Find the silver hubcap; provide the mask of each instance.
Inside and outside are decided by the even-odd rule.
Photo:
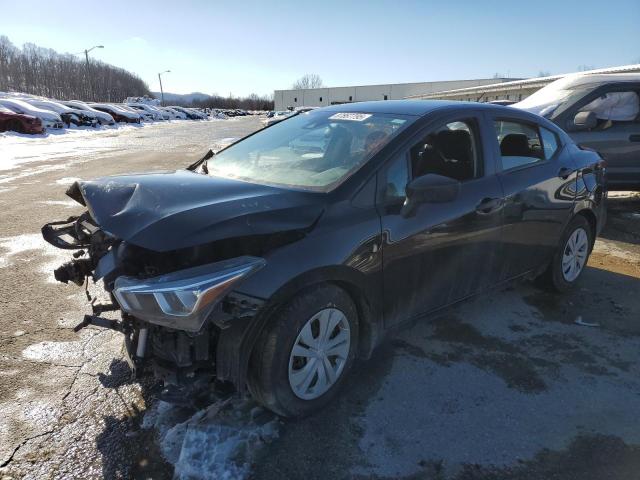
[[[329,390],[335,383],[342,373],[350,350],[350,333],[349,324],[345,315],[340,310],[333,308],[327,308],[318,312],[306,322],[295,340],[290,356],[288,374],[289,382],[293,392],[298,397],[305,400],[311,400],[319,397]]]
[[[578,276],[586,263],[588,251],[588,235],[584,229],[578,227],[570,236],[565,245],[562,260],[562,271],[564,279],[568,282],[574,281]]]

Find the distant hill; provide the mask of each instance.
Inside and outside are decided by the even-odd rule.
[[[210,95],[199,92],[194,92],[187,94],[179,94],[164,92],[164,97],[165,103],[169,103],[173,102],[189,104],[195,99],[202,100],[209,98]],[[161,98],[161,92],[151,92],[157,99]]]

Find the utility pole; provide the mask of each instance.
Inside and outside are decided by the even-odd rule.
[[[158,77],[160,86],[161,94],[161,106],[164,106],[164,98],[163,87],[161,77],[162,74],[167,73],[171,73],[171,71],[170,70],[166,70],[166,71],[158,73]]]
[[[104,46],[100,45],[96,46],[93,46],[93,47],[89,49],[85,49],[84,52],[86,61],[87,77],[89,84],[89,95],[92,97],[91,100],[95,100],[94,95],[93,87],[91,79],[90,68],[88,53],[94,49],[97,48],[104,48]]]

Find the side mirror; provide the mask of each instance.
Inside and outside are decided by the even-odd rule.
[[[458,196],[460,188],[460,182],[452,178],[435,174],[426,174],[411,181],[406,187],[406,200],[401,212],[405,216],[409,216],[413,214],[417,206],[422,203],[446,203],[454,201]]]
[[[595,128],[597,125],[597,117],[594,111],[584,111],[576,114],[573,122],[575,129],[580,130],[589,130]]]

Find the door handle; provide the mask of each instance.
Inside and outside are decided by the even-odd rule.
[[[499,208],[502,204],[502,198],[484,198],[476,207],[476,212],[479,214],[488,214],[494,211]]]
[[[629,136],[629,141],[632,142],[640,142],[640,134],[633,134]]]
[[[562,167],[558,172],[557,176],[562,179],[565,180],[572,174],[576,171],[575,170],[568,167]]]

